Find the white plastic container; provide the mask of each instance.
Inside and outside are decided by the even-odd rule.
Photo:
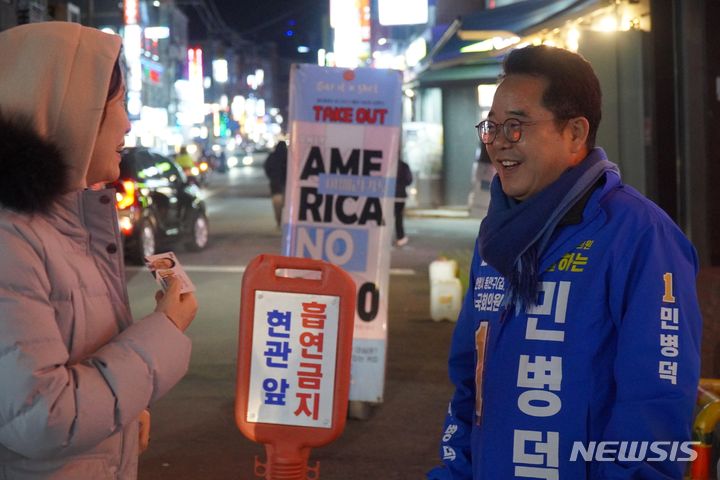
[[[432,320],[437,321],[445,320],[456,321],[461,307],[462,297],[462,288],[460,280],[457,277],[457,261],[443,258],[439,258],[431,263],[429,267],[430,285],[430,311]]]
[[[439,281],[452,279],[457,277],[457,272],[458,268],[456,260],[447,259],[442,257],[430,263],[429,270],[430,281],[431,283]]]
[[[453,322],[457,321],[458,316],[461,308],[462,296],[462,287],[459,278],[452,278],[431,283],[430,293],[431,301],[431,316],[432,320],[437,321],[448,320]]]

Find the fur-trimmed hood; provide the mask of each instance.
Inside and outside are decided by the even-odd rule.
[[[107,99],[110,77],[120,51],[121,40],[119,36],[107,34],[95,29],[68,22],[45,22],[19,26],[0,32],[0,98],[0,204],[24,212],[44,211],[61,193],[86,188],[85,179]]]
[[[33,129],[31,120],[27,118],[8,118],[0,112],[0,205],[22,212],[30,213],[47,211],[55,198],[67,190],[69,170],[58,147],[42,137]]]

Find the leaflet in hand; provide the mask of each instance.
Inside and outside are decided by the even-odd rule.
[[[158,283],[164,291],[168,289],[167,277],[174,277],[181,281],[181,293],[194,292],[196,289],[177,259],[174,252],[170,251],[145,257],[145,263]]]

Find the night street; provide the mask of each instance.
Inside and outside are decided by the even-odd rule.
[[[0,480],[506,480],[517,478],[568,480],[645,479],[720,480],[720,120],[720,0],[35,0],[0,1]]]
[[[280,253],[280,235],[275,229],[266,181],[260,167],[234,168],[229,174],[214,173],[207,191],[211,234],[208,250],[198,253],[176,251],[196,286],[200,309],[197,319],[188,331],[193,343],[193,354],[189,373],[171,393],[153,407],[150,449],[140,458],[140,478],[145,480],[224,479],[253,479],[253,459],[256,454],[265,459],[264,448],[242,437],[234,422],[235,371],[240,289],[243,267],[260,252]],[[430,320],[428,264],[440,254],[468,259],[478,226],[477,219],[411,218],[406,221],[410,244],[401,249],[394,248],[392,254],[387,377],[384,403],[373,410],[368,420],[349,420],[344,433],[335,443],[311,452],[311,462],[321,461],[321,478],[330,480],[415,479],[437,463],[437,447],[442,421],[451,390],[446,371],[446,356],[453,324]],[[153,308],[152,292],[156,289],[151,276],[140,268],[129,268],[129,286],[134,315],[139,316]]]

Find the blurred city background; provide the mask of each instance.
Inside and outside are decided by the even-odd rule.
[[[456,260],[463,279],[479,224],[486,211],[492,167],[479,161],[479,145],[474,127],[488,112],[506,52],[521,45],[545,43],[578,51],[592,62],[603,88],[603,118],[597,142],[620,167],[625,180],[663,208],[679,224],[697,248],[701,264],[698,288],[703,316],[702,377],[720,377],[720,117],[720,0],[0,0],[0,31],[22,23],[52,20],[77,22],[121,35],[127,88],[127,109],[133,126],[125,145],[175,158],[186,151],[198,166],[195,194],[204,204],[202,214],[210,227],[194,239],[201,244],[179,254],[198,289],[200,315],[189,331],[195,345],[189,375],[153,409],[153,437],[149,451],[141,458],[140,479],[252,478],[253,455],[264,456],[262,448],[243,438],[234,425],[233,410],[240,281],[246,264],[259,252],[280,253],[280,235],[275,227],[263,162],[279,141],[288,141],[289,65],[302,63],[349,68],[363,67],[397,69],[403,74],[402,154],[415,176],[408,201],[408,245],[392,251],[385,401],[371,410],[363,420],[352,419],[339,441],[310,455],[323,463],[323,479],[416,479],[437,462],[437,447],[445,406],[451,391],[445,367],[452,323],[431,321],[427,266],[441,255]],[[128,269],[128,285],[134,313],[140,315],[152,309],[153,279],[138,265]]]
[[[715,0],[261,0],[0,0],[0,30],[21,23],[52,19],[79,22],[122,35],[128,87],[127,102],[133,128],[126,144],[149,146],[163,153],[177,153],[184,144],[196,158],[207,152],[225,155],[233,163],[249,162],[248,153],[268,151],[287,132],[289,64],[306,63],[353,68],[363,66],[401,70],[404,77],[403,126],[403,155],[416,175],[409,205],[428,209],[443,205],[466,206],[477,219],[482,215],[481,172],[475,167],[478,144],[473,127],[490,107],[502,59],[509,49],[531,43],[545,43],[579,51],[592,62],[602,82],[604,118],[597,141],[620,166],[626,181],[651,198],[675,219],[697,246],[703,264],[720,264],[720,221],[720,194],[714,186],[720,183],[719,151],[720,89],[720,34],[713,24],[720,16],[720,3]]]

